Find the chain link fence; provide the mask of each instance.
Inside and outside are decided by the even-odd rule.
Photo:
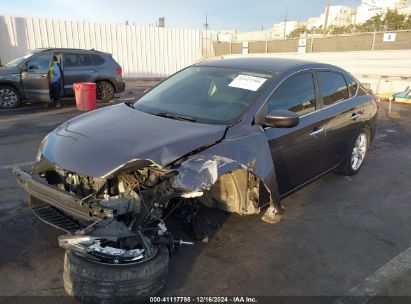
[[[411,49],[411,29],[406,31],[386,32],[377,32],[367,33],[349,34],[330,36],[312,36],[295,38],[259,41],[248,41],[248,47],[238,42],[214,42],[214,51],[216,56],[229,54],[256,53],[265,53],[298,52],[301,44],[301,38],[305,38],[305,48],[301,49],[306,53],[327,52],[362,51],[379,50],[398,50]]]

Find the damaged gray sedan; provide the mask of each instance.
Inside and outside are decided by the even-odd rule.
[[[198,221],[202,206],[212,207],[243,215],[263,213],[263,220],[270,223],[278,222],[284,211],[280,199],[327,172],[334,170],[350,175],[356,174],[361,168],[369,146],[375,134],[378,103],[349,73],[335,66],[294,60],[267,58],[243,58],[206,62],[186,68],[156,86],[135,103],[118,104],[81,115],[59,126],[42,141],[36,160],[31,173],[15,168],[14,172],[20,184],[29,193],[29,203],[36,215],[46,222],[68,233],[59,238],[60,247],[67,248],[64,265],[64,286],[68,293],[82,300],[92,297],[105,301],[143,299],[159,292],[166,282],[170,253],[183,244],[192,244],[190,239],[177,239],[166,223],[170,215],[177,214],[176,218],[184,225],[187,236],[199,240],[207,236]]]

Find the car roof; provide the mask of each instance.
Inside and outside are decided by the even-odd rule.
[[[197,66],[201,66],[224,67],[258,71],[271,73],[276,74],[282,71],[287,70],[298,67],[302,69],[307,68],[329,68],[341,70],[341,69],[335,66],[327,64],[308,61],[302,60],[285,58],[269,57],[242,57],[240,58],[232,58],[217,60],[206,61],[195,65]]]
[[[110,53],[101,52],[94,49],[86,50],[87,49],[71,48],[38,48],[32,51],[36,52],[53,51],[67,51],[90,52],[94,52],[102,54],[108,54]]]

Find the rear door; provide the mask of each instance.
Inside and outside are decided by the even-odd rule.
[[[325,135],[327,154],[327,161],[330,168],[337,166],[344,158],[359,128],[359,124],[363,112],[360,105],[356,102],[355,96],[352,91],[356,89],[355,84],[351,83],[349,87],[343,74],[333,70],[325,71],[318,71],[316,73],[318,78],[319,88],[321,95],[323,116],[325,120]]]
[[[74,95],[73,84],[79,82],[88,82],[92,81],[96,78],[98,73],[98,65],[105,61],[99,56],[91,53],[71,52],[73,53],[65,53],[63,56],[64,86],[65,95],[70,96]]]
[[[52,57],[52,53],[48,52],[44,52],[33,56],[26,64],[26,70],[22,72],[21,76],[22,78],[22,84],[27,98],[36,101],[50,101],[49,84],[49,71],[51,63]]]
[[[310,71],[305,71],[291,76],[281,83],[268,100],[268,104],[269,112],[275,109],[287,109],[296,113],[300,116],[300,123],[296,127],[290,128],[266,128],[265,131],[273,159],[279,188],[280,195],[284,195],[296,188],[302,185],[323,172],[328,167],[324,161],[325,151],[325,142],[324,123],[322,119],[321,111],[318,111],[318,92],[315,87],[313,75]]]

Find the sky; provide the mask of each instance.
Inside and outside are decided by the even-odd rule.
[[[296,20],[303,21],[311,17],[319,16],[325,9],[327,0],[205,0],[201,1],[193,0],[83,0],[0,0],[0,15],[23,17],[51,18],[69,20],[84,20],[97,22],[118,23],[125,23],[126,19],[129,23],[143,26],[155,25],[159,17],[165,17],[166,26],[173,27],[202,28],[207,12],[210,29],[225,30],[251,31],[271,28],[273,24],[284,20],[286,7],[288,12],[288,20]],[[358,6],[360,0],[331,0],[331,5],[339,5]]]

